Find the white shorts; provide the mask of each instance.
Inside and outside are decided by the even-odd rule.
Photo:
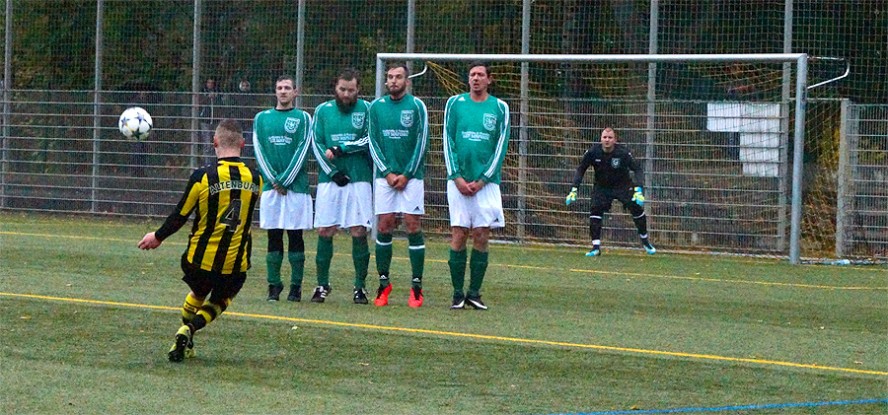
[[[373,212],[372,189],[371,184],[366,182],[349,183],[345,186],[341,187],[332,182],[318,184],[316,200],[317,206],[315,217],[315,228],[336,226],[343,228],[349,228],[357,226],[363,226],[369,230],[372,226]]]
[[[447,187],[447,192],[451,227],[480,228],[486,227],[491,228],[501,228],[505,226],[504,214],[500,189],[498,184],[488,183],[477,193],[473,196],[466,196],[461,194],[452,180],[448,180]]]
[[[403,213],[417,215],[424,215],[424,181],[419,179],[410,179],[407,184],[404,190],[400,191],[390,186],[384,177],[375,179],[374,196],[375,214],[398,213]]]
[[[312,221],[313,213],[311,195],[289,191],[286,195],[282,195],[273,189],[262,192],[260,202],[260,217],[259,224],[261,229],[274,229],[299,230],[312,229]]]

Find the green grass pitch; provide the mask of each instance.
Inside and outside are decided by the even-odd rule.
[[[173,365],[165,356],[179,323],[179,308],[188,289],[181,281],[177,262],[185,245],[186,227],[153,252],[138,251],[135,242],[161,222],[0,213],[0,382],[0,413],[205,413],[552,414],[888,398],[888,273],[884,267],[791,266],[784,260],[661,253],[650,257],[639,251],[609,249],[600,258],[586,258],[582,248],[537,246],[492,245],[488,273],[482,293],[490,311],[451,311],[447,242],[428,237],[424,306],[418,310],[406,306],[409,283],[406,240],[395,239],[392,276],[394,289],[388,308],[353,305],[350,237],[337,235],[331,277],[333,292],[325,304],[265,302],[265,232],[255,228],[254,264],[244,288],[226,314],[196,335],[198,358]],[[880,404],[727,411],[731,414],[887,414],[888,406]],[[307,232],[306,298],[314,285],[315,233]],[[369,291],[376,292],[372,258]]]

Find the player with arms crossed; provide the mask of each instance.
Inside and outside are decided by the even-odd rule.
[[[370,152],[377,169],[375,184],[375,212],[378,216],[376,246],[376,263],[380,283],[374,305],[386,306],[392,289],[389,273],[392,256],[392,233],[397,225],[397,214],[401,212],[408,234],[408,250],[412,273],[412,285],[408,301],[409,307],[417,308],[423,304],[422,282],[425,253],[424,236],[421,229],[421,219],[424,212],[424,183],[425,157],[428,147],[428,119],[426,106],[421,100],[408,93],[407,89],[410,84],[409,71],[405,63],[398,62],[390,64],[386,73],[386,84],[390,95],[381,97],[371,104],[369,116],[369,136]]]
[[[447,192],[452,235],[449,264],[453,289],[453,300],[451,309],[463,309],[467,305],[479,310],[484,310],[488,308],[481,300],[480,292],[488,263],[488,242],[491,228],[502,228],[505,224],[500,187],[501,169],[508,145],[510,129],[508,104],[487,92],[492,80],[489,66],[482,62],[471,62],[469,66],[468,82],[471,92],[450,97],[445,105],[444,124],[444,154],[448,177]],[[470,262],[470,282],[468,291],[464,293],[464,287],[467,257],[466,246],[470,231],[473,241],[473,248]]]
[[[600,244],[601,232],[604,213],[609,211],[614,199],[618,200],[632,216],[641,239],[641,243],[648,254],[655,254],[656,250],[648,238],[646,216],[643,208],[644,198],[641,185],[644,181],[644,173],[641,164],[636,161],[627,147],[617,143],[616,132],[608,126],[601,132],[600,143],[593,144],[585,153],[574,175],[572,188],[565,200],[567,206],[576,201],[577,191],[589,166],[594,167],[594,182],[592,194],[589,231],[593,247],[585,256],[597,256],[601,255]],[[629,175],[630,170],[634,172],[636,186]]]
[[[367,124],[368,102],[358,98],[359,88],[358,72],[352,69],[346,69],[337,76],[334,86],[334,98],[316,107],[313,128],[314,143],[313,150],[319,165],[315,223],[319,233],[316,260],[318,285],[310,301],[322,304],[330,292],[329,271],[333,253],[333,238],[339,228],[349,229],[352,239],[352,256],[355,273],[353,299],[356,304],[368,304],[365,285],[370,256],[367,239],[367,230],[371,228],[373,214],[371,181],[372,177],[372,164],[368,152]]]
[[[279,296],[283,289],[281,270],[283,259],[283,234],[286,229],[289,242],[287,256],[291,269],[288,301],[301,302],[301,287],[304,275],[305,253],[303,230],[312,228],[313,210],[309,187],[308,176],[305,166],[311,144],[311,117],[305,112],[294,107],[294,102],[297,94],[292,77],[285,75],[277,79],[275,89],[276,107],[257,113],[254,120],[253,145],[257,164],[265,182],[260,207],[260,227],[268,232],[268,245],[266,257],[268,290],[267,301],[279,301]]]
[[[182,197],[175,209],[157,231],[146,234],[138,244],[139,249],[148,250],[159,247],[163,241],[184,226],[193,211],[197,211],[185,251],[181,258],[181,267],[184,273],[183,280],[190,288],[182,308],[182,324],[167,357],[173,362],[180,362],[186,357],[195,357],[192,335],[223,314],[246,281],[246,272],[250,267],[252,214],[261,194],[262,182],[261,175],[249,167],[239,158],[244,145],[243,132],[237,122],[227,119],[221,121],[214,134],[213,145],[218,159],[216,164],[199,168],[192,173]]]

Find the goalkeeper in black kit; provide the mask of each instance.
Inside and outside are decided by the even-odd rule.
[[[602,131],[600,141],[586,151],[580,164],[576,169],[571,190],[565,200],[567,206],[576,201],[578,188],[589,166],[594,168],[594,183],[592,192],[589,230],[593,248],[585,256],[599,256],[601,252],[601,232],[604,213],[609,211],[614,199],[618,200],[632,216],[640,237],[642,245],[648,254],[654,255],[657,251],[648,238],[645,212],[643,207],[644,201],[643,190],[641,185],[644,181],[644,172],[640,164],[635,160],[627,147],[617,143],[615,131],[609,127]],[[635,174],[635,183],[630,176],[630,170]]]

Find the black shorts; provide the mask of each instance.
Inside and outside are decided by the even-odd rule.
[[[643,209],[632,200],[634,193],[634,188],[627,186],[612,188],[597,186],[593,187],[591,199],[591,210],[593,214],[597,212],[609,212],[612,204],[613,200],[618,200],[626,210],[630,211],[633,215],[637,216],[639,211],[643,212]]]
[[[246,272],[230,274],[224,274],[203,270],[187,262],[183,256],[181,261],[181,265],[184,275],[182,279],[189,287],[196,296],[204,298],[212,292],[214,299],[234,298],[242,288],[246,279]]]

